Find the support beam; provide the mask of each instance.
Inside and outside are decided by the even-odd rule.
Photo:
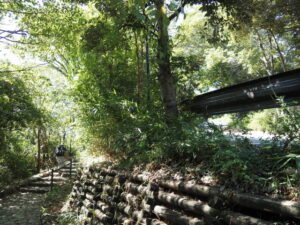
[[[295,70],[293,70],[262,78],[231,86],[197,96],[190,100],[183,101],[181,104],[186,110],[201,114],[208,115],[208,116],[220,114],[233,113],[258,110],[270,108],[276,108],[281,106],[279,102],[276,99],[283,96],[286,103],[291,103],[294,105],[300,105],[300,69]]]

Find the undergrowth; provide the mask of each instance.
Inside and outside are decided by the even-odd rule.
[[[165,123],[161,113],[153,110],[145,113],[137,112],[128,115],[128,112],[122,114],[122,120],[99,127],[96,133],[101,134],[93,139],[94,146],[93,151],[106,155],[118,162],[121,166],[128,167],[150,163],[162,163],[167,165],[190,166],[201,165],[201,169],[212,175],[218,180],[218,184],[241,189],[248,192],[263,192],[269,194],[280,194],[291,195],[290,198],[300,198],[297,189],[300,185],[299,177],[297,170],[296,161],[300,151],[299,145],[295,143],[287,148],[283,148],[279,143],[266,143],[260,146],[254,146],[246,139],[239,139],[232,141],[228,136],[224,135],[222,130],[217,126],[208,122],[203,118],[198,115],[187,114],[183,115],[174,123],[170,125]],[[128,110],[134,112],[134,106],[127,104]]]
[[[44,206],[42,209],[43,213],[41,221],[41,224],[46,225],[54,224],[63,225],[79,224],[80,225],[79,221],[78,221],[76,213],[72,212],[61,212],[61,209],[68,199],[72,189],[72,183],[67,183],[67,184],[56,186],[49,192],[47,193]]]

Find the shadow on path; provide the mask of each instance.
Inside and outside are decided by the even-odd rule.
[[[0,199],[0,224],[3,225],[40,225],[41,208],[44,202],[46,194],[27,193],[23,193],[17,192],[19,193],[12,194]]]

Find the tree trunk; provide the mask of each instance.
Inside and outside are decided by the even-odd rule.
[[[41,164],[41,130],[42,129],[38,128],[37,133],[37,148],[38,152],[37,157],[37,170],[38,174],[40,172]]]
[[[137,101],[138,105],[140,105],[142,97],[142,86],[143,80],[142,82],[143,72],[143,60],[142,56],[143,46],[142,48],[143,44],[142,42],[140,47],[139,39],[139,35],[136,31],[134,34],[135,38],[136,56],[136,63],[137,69],[136,67],[137,81],[136,89],[137,91]]]
[[[41,167],[44,168],[45,168],[45,165],[48,158],[49,160],[49,142],[47,134],[47,132],[46,128],[43,128],[41,131],[41,150],[43,154],[42,153],[42,158]]]
[[[64,128],[63,133],[63,137],[62,144],[64,145],[65,144],[66,136],[66,132]]]
[[[150,101],[150,64],[149,43],[148,32],[146,35],[146,74],[147,90],[147,105],[149,105]]]
[[[170,57],[169,39],[168,28],[169,22],[166,14],[166,10],[164,6],[164,0],[155,0],[155,4],[158,14],[158,51],[157,56],[158,60],[159,72],[158,77],[160,85],[162,98],[166,114],[167,120],[169,122],[173,121],[178,115],[178,110],[176,98],[176,90],[173,77],[171,72]]]

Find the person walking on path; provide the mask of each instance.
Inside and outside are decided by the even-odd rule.
[[[64,145],[60,145],[57,149],[56,147],[55,154],[55,155],[58,166],[62,165],[69,157],[68,151],[67,150],[65,146]]]

